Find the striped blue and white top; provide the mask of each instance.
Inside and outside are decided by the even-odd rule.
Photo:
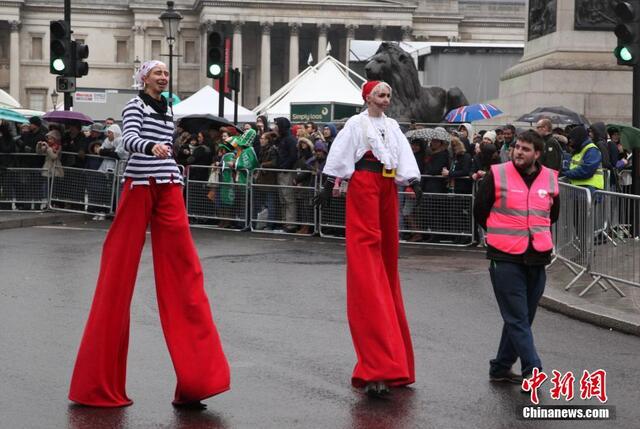
[[[154,143],[167,144],[172,149],[174,125],[172,116],[157,113],[153,108],[145,103],[140,97],[136,96],[125,105],[122,115],[123,119],[123,128],[122,139],[125,150],[131,154],[124,173],[124,178],[132,178],[132,185],[149,185],[149,178],[153,177],[158,184],[169,183],[179,183],[184,185],[183,178],[172,155],[165,159],[159,158],[149,154]]]

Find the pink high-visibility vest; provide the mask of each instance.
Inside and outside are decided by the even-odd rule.
[[[541,165],[541,170],[530,188],[526,184],[511,161],[506,163],[491,166],[495,188],[495,201],[487,221],[487,243],[493,247],[505,253],[517,255],[525,253],[531,238],[533,247],[536,251],[543,252],[551,250],[553,246],[551,231],[550,211],[553,203],[553,198],[558,195],[559,190],[557,172]]]

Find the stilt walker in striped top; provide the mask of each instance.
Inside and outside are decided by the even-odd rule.
[[[154,272],[161,324],[177,377],[173,405],[180,407],[206,408],[201,400],[228,390],[230,386],[230,372],[212,316],[209,302],[204,288],[202,268],[191,236],[182,193],[183,179],[172,156],[173,118],[165,100],[160,94],[168,84],[169,72],[164,62],[146,61],[141,68],[136,79],[145,88],[126,105],[123,111],[123,140],[125,149],[131,154],[124,174],[125,180],[116,215],[104,243],[99,275],[92,305],[80,346],[70,386],[69,399],[83,405],[101,407],[117,407],[133,404],[125,390],[131,300],[147,227],[151,227]]]
[[[348,319],[357,358],[352,377],[352,385],[363,389],[371,396],[387,395],[390,387],[409,385],[415,381],[413,349],[402,297],[398,269],[399,229],[397,185],[410,186],[419,204],[421,198],[420,173],[409,143],[401,131],[397,122],[384,114],[391,102],[391,87],[384,82],[370,81],[363,86],[362,94],[368,109],[349,119],[332,144],[323,172],[326,176],[323,189],[315,198],[316,204],[326,208],[330,203],[336,178],[349,179],[346,206],[347,302]]]

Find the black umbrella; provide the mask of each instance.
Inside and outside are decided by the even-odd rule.
[[[584,116],[565,107],[561,106],[555,106],[551,107],[541,107],[537,108],[531,112],[523,115],[516,120],[516,122],[527,122],[531,123],[539,121],[540,119],[547,118],[554,124],[573,125],[583,124],[590,125],[589,121]]]
[[[179,120],[184,130],[185,130],[191,133],[196,133],[200,131],[204,131],[210,128],[231,127],[235,128],[240,133],[242,133],[242,129],[235,125],[231,122],[224,118],[208,114],[203,115],[191,115],[183,117]]]

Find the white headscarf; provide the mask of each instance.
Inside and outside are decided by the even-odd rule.
[[[166,67],[166,64],[160,61],[156,60],[151,60],[143,63],[138,71],[135,76],[135,80],[137,84],[138,84],[140,88],[144,87],[144,83],[143,78],[146,77],[153,68],[159,65],[162,65]]]

